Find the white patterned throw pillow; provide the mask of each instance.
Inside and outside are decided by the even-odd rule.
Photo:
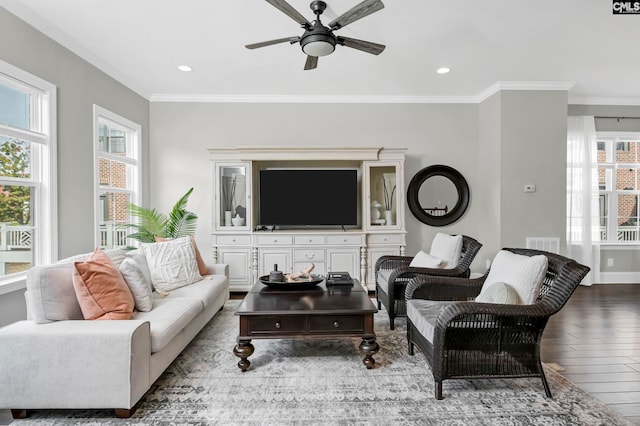
[[[199,274],[193,245],[189,237],[182,237],[170,241],[153,243],[146,244],[142,244],[140,250],[145,256],[149,269],[153,286],[156,290],[167,292],[190,284],[201,280],[202,276]]]

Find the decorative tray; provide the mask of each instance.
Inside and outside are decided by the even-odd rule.
[[[259,279],[261,283],[271,287],[274,287],[284,289],[289,289],[293,290],[296,289],[311,288],[316,286],[324,280],[324,276],[321,275],[311,274],[311,279],[305,278],[301,278],[291,282],[283,281],[269,281],[269,275],[265,275],[260,277]]]

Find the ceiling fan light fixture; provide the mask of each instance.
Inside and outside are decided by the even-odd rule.
[[[329,34],[311,34],[303,38],[300,42],[303,52],[308,55],[317,57],[329,55],[335,50],[336,39]]]

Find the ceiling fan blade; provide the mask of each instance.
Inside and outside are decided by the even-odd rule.
[[[311,23],[301,14],[288,3],[284,0],[265,0],[269,3],[278,9],[297,22],[303,27],[311,26]]]
[[[375,12],[384,8],[384,4],[379,0],[364,0],[364,1],[355,6],[328,24],[328,25],[332,30],[336,30],[356,21]]]
[[[285,42],[289,42],[291,44],[297,43],[299,41],[300,37],[295,36],[297,37],[290,37],[278,39],[271,40],[247,45],[245,47],[249,49],[254,49]]]
[[[378,55],[383,52],[386,46],[381,44],[360,40],[346,37],[338,36],[336,41],[341,45],[363,51],[371,54]]]
[[[305,63],[304,70],[309,70],[314,69],[317,67],[318,61],[318,57],[316,57],[308,55]]]

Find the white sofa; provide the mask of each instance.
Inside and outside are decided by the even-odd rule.
[[[84,320],[72,283],[73,262],[68,261],[34,268],[28,272],[26,296],[29,319],[0,328],[0,408],[11,409],[14,418],[26,417],[28,409],[115,409],[117,417],[129,417],[135,410],[135,405],[160,375],[222,307],[229,297],[227,265],[208,265],[209,274],[199,281],[172,291],[165,297],[153,292],[153,308],[148,312],[134,312],[132,320]]]

